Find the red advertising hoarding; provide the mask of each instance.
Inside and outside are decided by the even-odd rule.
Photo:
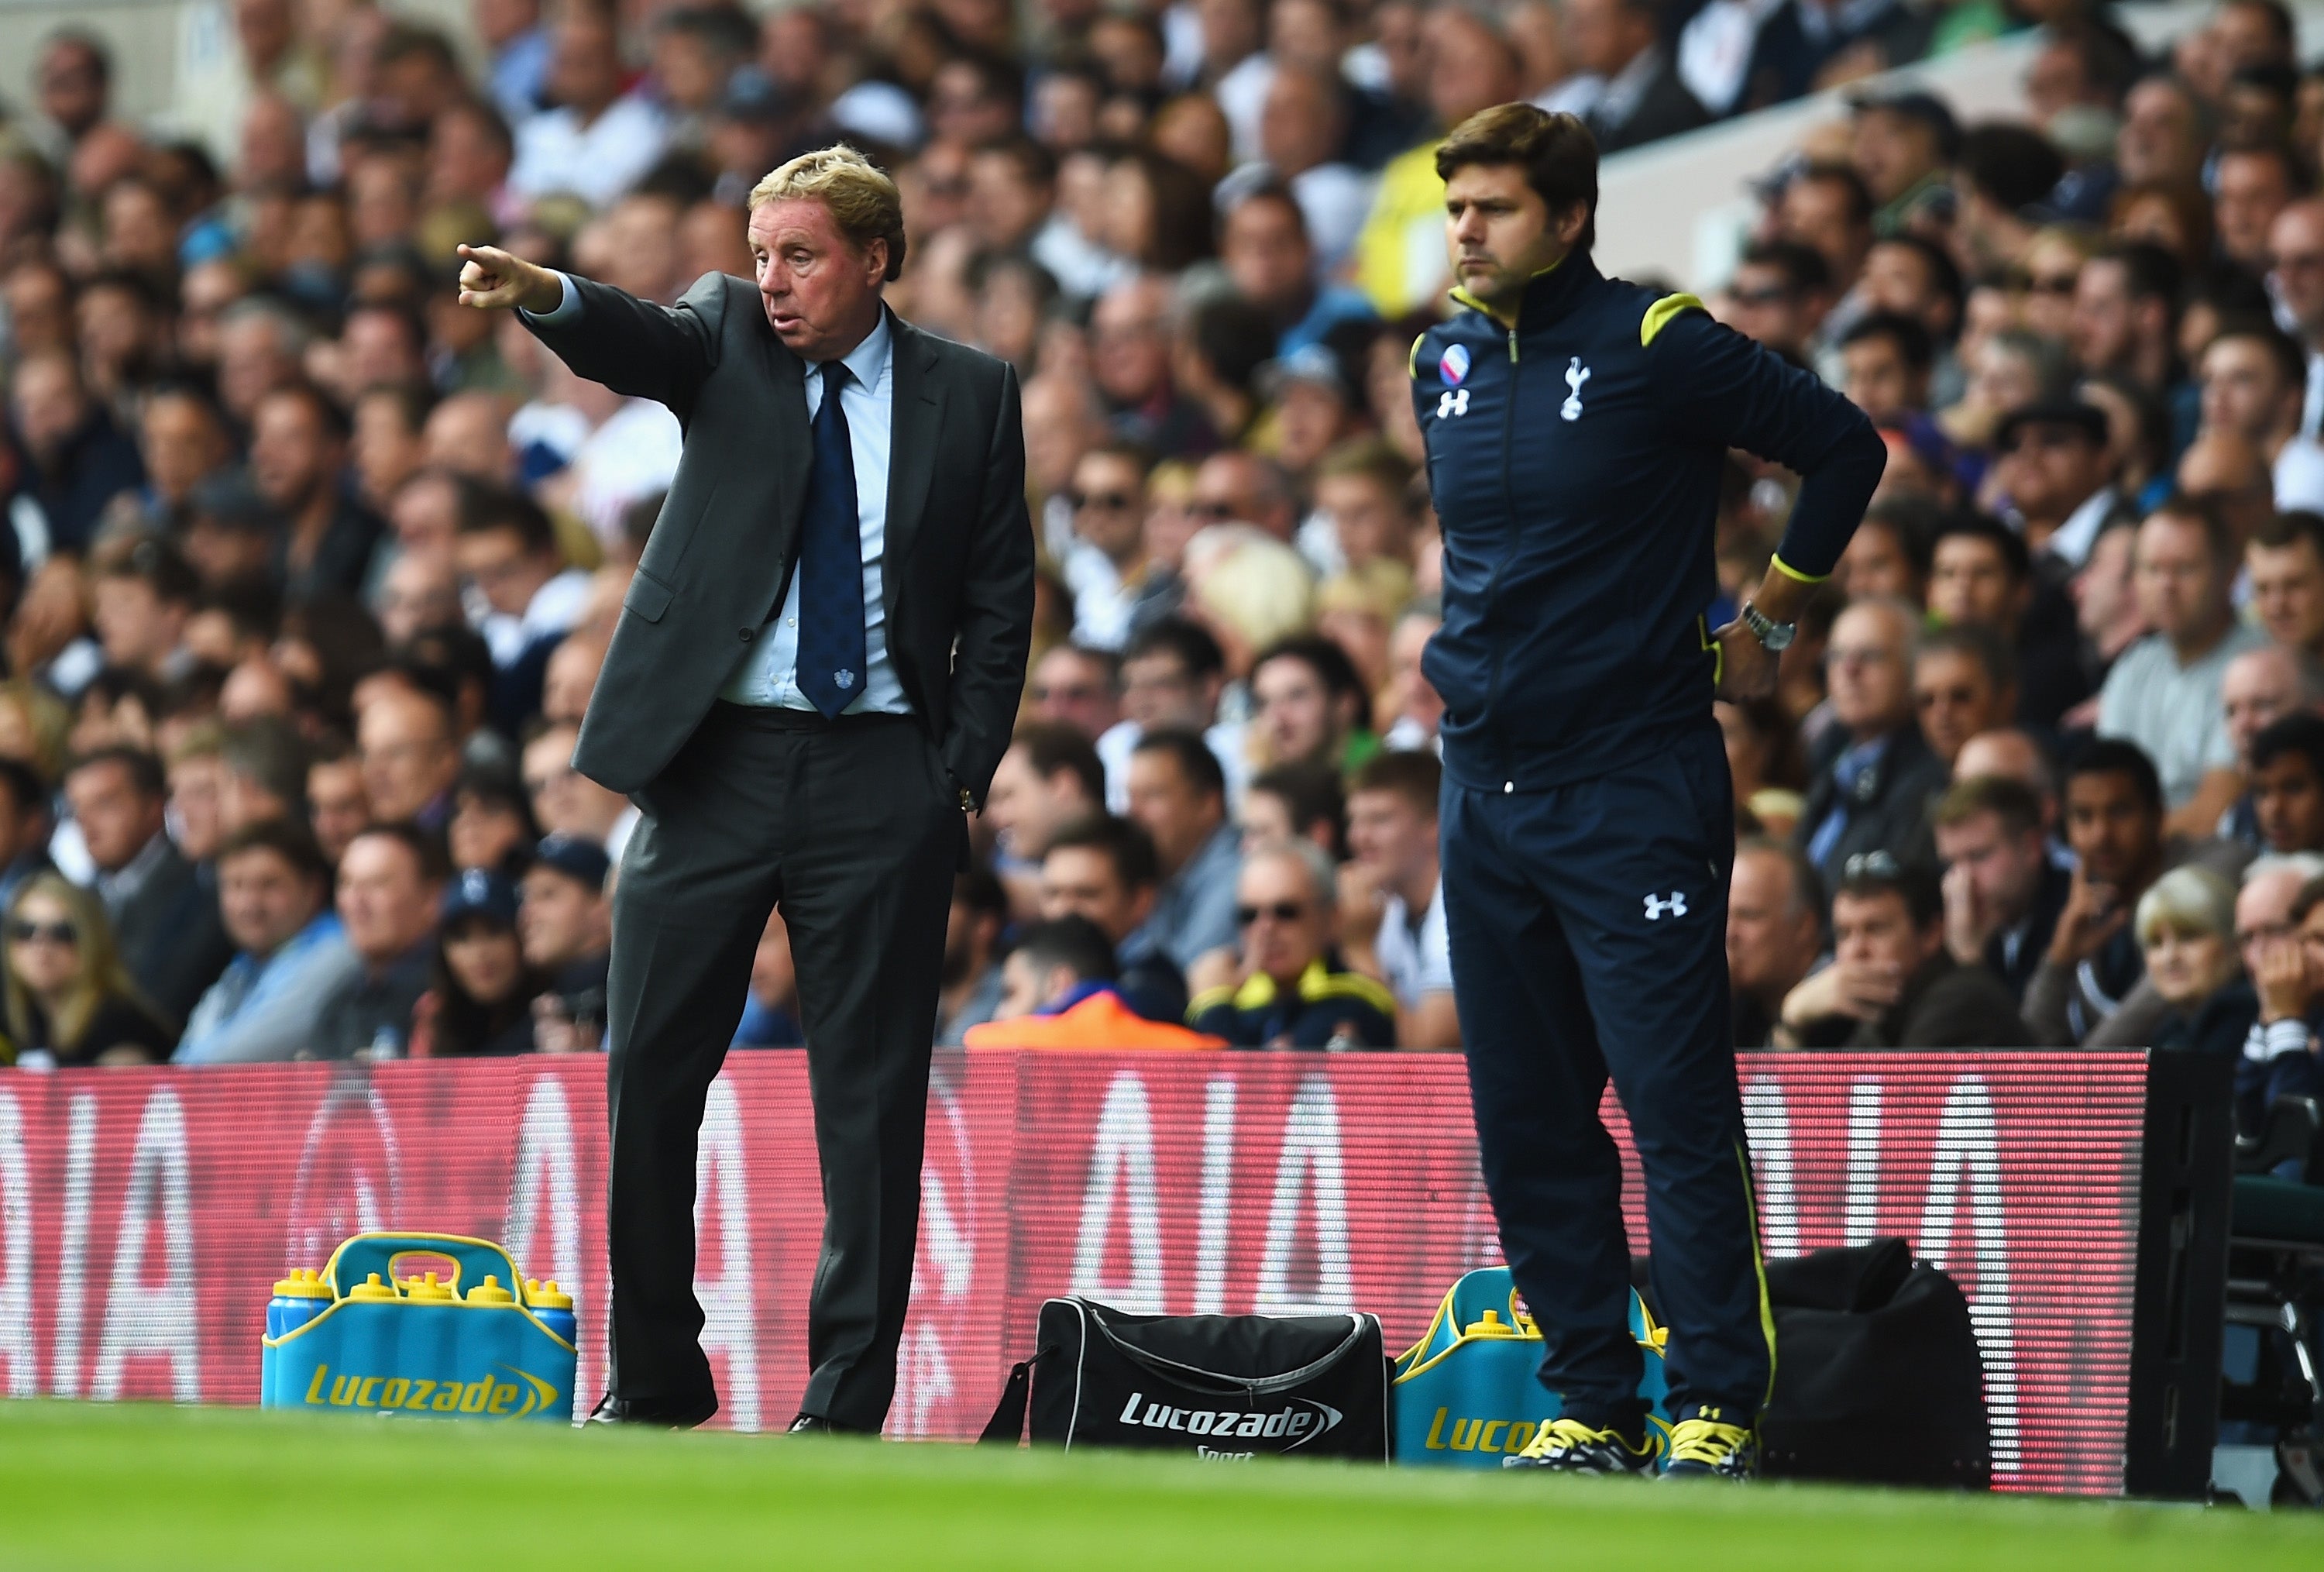
[[[1011,1360],[1028,1354],[1039,1301],[1069,1291],[1141,1312],[1240,1312],[1359,1308],[1381,1315],[1394,1349],[1417,1338],[1447,1284],[1498,1255],[1457,1056],[942,1053],[931,1106],[919,1264],[891,1435],[964,1438],[980,1429]],[[539,1058],[482,1062],[0,1075],[0,1393],[254,1402],[269,1286],[290,1265],[318,1266],[345,1234],[389,1226],[504,1240],[527,1272],[572,1288],[582,1317],[584,1401],[603,1382],[603,1061]],[[2099,1493],[2121,1488],[2146,1059],[2142,1053],[2086,1054],[1771,1055],[1745,1060],[1744,1084],[1766,1248],[1774,1255],[1901,1233],[1968,1290],[1984,1352],[1997,1485]],[[821,1214],[803,1054],[734,1054],[709,1096],[698,1171],[698,1281],[727,1422],[748,1429],[787,1423],[806,1375],[804,1307],[817,1251]],[[1646,1248],[1635,1176],[1628,1191],[1632,1250]]]

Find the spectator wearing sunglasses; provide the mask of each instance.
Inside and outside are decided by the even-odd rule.
[[[1383,985],[1346,969],[1331,944],[1335,924],[1335,872],[1327,855],[1308,841],[1269,842],[1246,859],[1236,886],[1235,920],[1240,936],[1240,954],[1231,964],[1213,958],[1212,967],[1226,971],[1230,979],[1196,994],[1190,1004],[1186,1022],[1197,1031],[1213,1034],[1238,1047],[1270,1049],[1355,1049],[1396,1047],[1396,999]]]
[[[1787,994],[1775,1034],[1776,1046],[1795,1048],[1937,1049],[2028,1047],[2034,1040],[2006,984],[1982,966],[1962,964],[1948,952],[1941,892],[1935,879],[1923,869],[1905,866],[1885,850],[1849,856],[1832,901],[1833,962]]]
[[[1075,643],[1119,652],[1130,639],[1133,608],[1139,600],[1150,566],[1145,544],[1146,476],[1152,467],[1152,455],[1136,443],[1119,439],[1103,443],[1084,455],[1074,468],[1069,495],[1074,541],[1062,565],[1065,580],[1074,595]]]
[[[99,901],[54,872],[43,872],[24,882],[8,908],[4,1017],[15,1063],[23,1068],[158,1063],[168,1059],[173,1042],[171,1031],[141,994],[118,956]]]

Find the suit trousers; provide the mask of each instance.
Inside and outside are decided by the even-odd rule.
[[[1765,1292],[1730,1024],[1724,938],[1733,841],[1731,788],[1720,733],[1705,722],[1647,758],[1600,777],[1526,793],[1461,787],[1448,774],[1440,802],[1443,893],[1481,1165],[1508,1262],[1545,1338],[1540,1378],[1575,1419],[1635,1432],[1646,1416],[1637,1395],[1642,1359],[1627,1324],[1631,1267],[1621,1205],[1622,1169],[1600,1111],[1609,1075],[1628,1117],[1644,1172],[1655,1305],[1670,1329],[1666,1369],[1671,1419],[1699,1404],[1748,1426],[1765,1401],[1772,1371],[1773,1324]]]
[[[713,1375],[698,1341],[705,1317],[694,1292],[696,1160],[704,1104],[741,1016],[755,948],[772,907],[783,911],[794,955],[826,1217],[808,1313],[809,1377],[800,1410],[846,1429],[878,1431],[890,1402],[916,1252],[927,1084],[951,888],[966,827],[933,744],[913,718],[752,709],[719,702],[658,779],[635,797],[643,817],[624,854],[615,893],[608,996],[612,1394],[650,1411],[697,1410],[715,1401]]]

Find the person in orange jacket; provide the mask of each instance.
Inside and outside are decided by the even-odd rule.
[[[1023,933],[1003,963],[1004,996],[995,1020],[968,1029],[964,1040],[968,1048],[1056,1048],[1107,1050],[1221,1050],[1230,1046],[1224,1039],[1139,1016],[1114,988],[1118,970],[1113,946],[1102,931],[1084,917],[1068,916],[1030,926]]]

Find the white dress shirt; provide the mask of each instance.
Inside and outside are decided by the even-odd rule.
[[[862,691],[842,713],[911,713],[886,646],[883,594],[886,513],[892,439],[893,389],[891,333],[884,310],[872,332],[842,361],[850,374],[840,393],[854,462],[866,626],[867,674]],[[748,647],[721,696],[739,704],[806,710],[815,707],[795,681],[800,583],[794,569],[779,613],[762,637]],[[810,425],[825,394],[821,365],[807,365],[802,381]]]
[[[841,397],[853,458],[862,555],[867,666],[864,688],[843,714],[911,714],[886,645],[883,591],[886,513],[892,443],[893,400],[892,334],[884,307],[871,333],[842,360],[849,373]],[[800,587],[797,571],[792,572],[779,613],[760,638],[748,646],[719,695],[733,703],[754,707],[808,710],[816,708],[795,681]],[[551,323],[565,321],[583,311],[581,299],[569,276],[560,274],[561,296],[558,307],[536,319]],[[803,365],[802,389],[810,427],[820,407],[825,387],[821,365]]]

